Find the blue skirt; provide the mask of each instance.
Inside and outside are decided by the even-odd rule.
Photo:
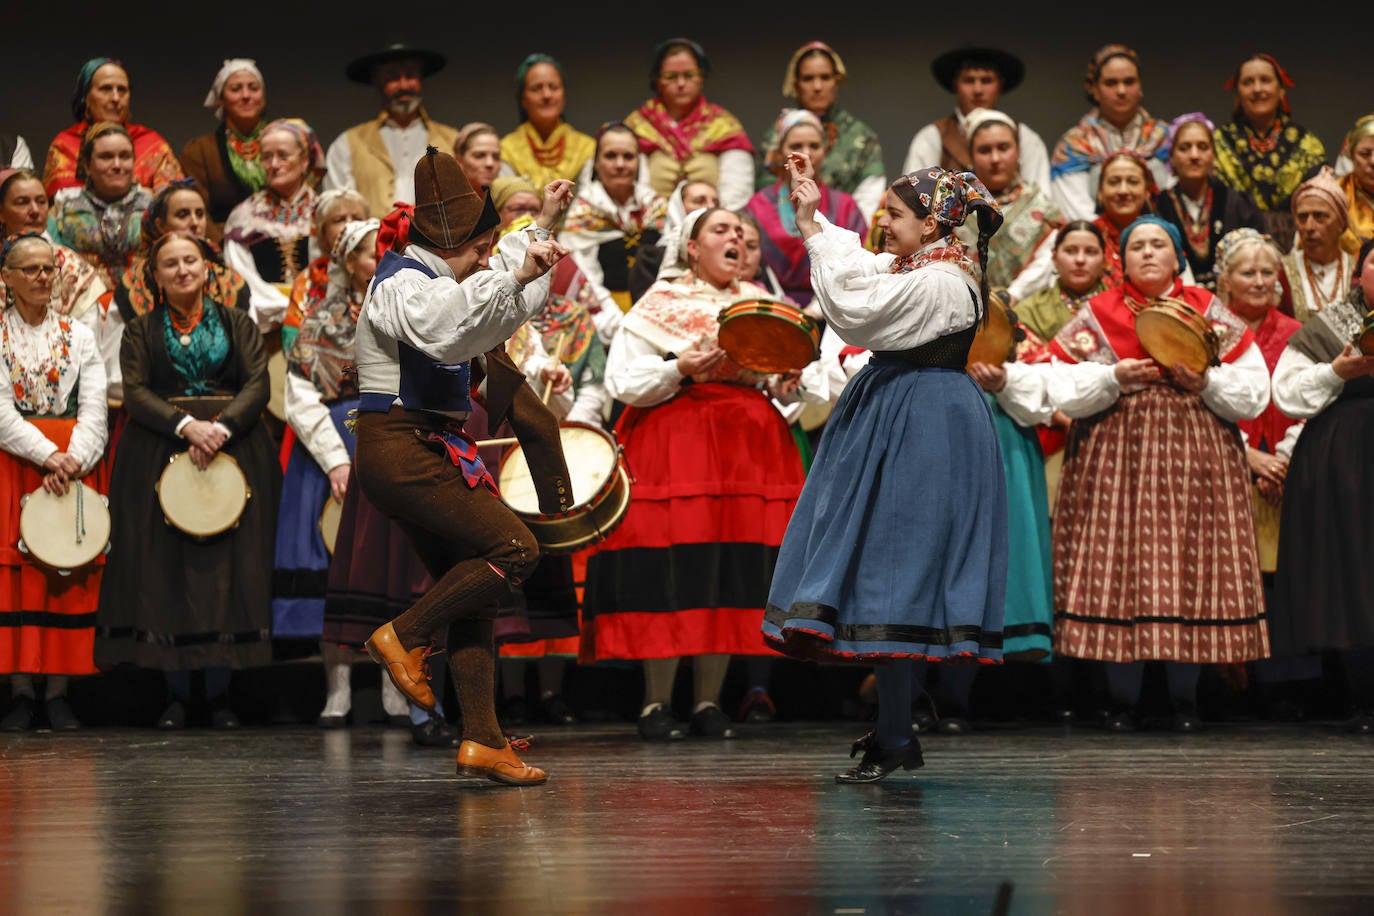
[[[869,660],[887,657],[963,658],[989,662],[1001,661],[1008,555],[1007,488],[992,413],[978,385],[963,370],[917,369],[877,358],[849,381],[826,425],[816,456],[780,550],[761,632],[776,649],[802,657]]]
[[[272,607],[274,637],[319,638],[322,632],[330,556],[319,527],[326,500],[330,498],[329,479],[299,438],[293,446],[283,480],[275,544]],[[344,425],[350,410],[357,407],[359,401],[354,397],[330,404],[331,418],[340,434],[351,458],[356,446],[356,437]]]
[[[1003,657],[1031,661],[1048,660],[1051,654],[1053,629],[1052,542],[1043,451],[1036,431],[1020,426],[1001,409],[990,395],[985,395],[991,408],[1003,460],[1008,497],[1009,521],[1009,566],[1003,634]]]

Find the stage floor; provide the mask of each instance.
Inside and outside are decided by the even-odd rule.
[[[372,726],[330,732],[303,726],[248,729],[235,733],[94,728],[69,737],[35,733],[0,738],[0,911],[13,912],[317,913],[335,912],[790,914],[991,913],[1003,882],[1010,884],[1010,913],[1308,914],[1374,911],[1374,739],[1342,733],[1338,724],[1220,726],[1194,736],[1147,732],[1121,737],[1085,727],[987,727],[971,735],[925,737],[926,768],[862,787],[833,783],[863,725],[827,722],[742,727],[736,740],[645,744],[628,723],[540,730],[525,758],[551,772],[545,787],[515,789],[453,776],[453,752],[417,748],[406,731]]]

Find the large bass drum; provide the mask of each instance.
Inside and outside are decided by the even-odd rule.
[[[612,433],[592,425],[564,421],[559,427],[561,444],[570,475],[573,499],[573,508],[561,513],[545,514],[539,511],[537,495],[524,452],[519,444],[512,445],[502,457],[498,485],[503,502],[528,526],[543,550],[551,554],[568,554],[605,539],[623,519],[630,502],[631,480],[624,463],[622,450]]]

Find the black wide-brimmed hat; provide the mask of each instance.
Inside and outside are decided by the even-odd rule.
[[[997,48],[977,46],[964,46],[943,53],[934,59],[931,65],[932,72],[937,82],[947,91],[953,93],[957,78],[962,70],[970,66],[991,69],[998,73],[1002,82],[1001,93],[1008,93],[1020,85],[1024,78],[1025,67],[1021,59],[1006,51]]]
[[[446,63],[446,57],[435,51],[411,47],[402,43],[393,43],[380,51],[359,57],[347,65],[345,73],[349,80],[364,84],[371,84],[373,69],[380,64],[403,59],[414,59],[420,63],[422,77],[427,77],[443,68]]]

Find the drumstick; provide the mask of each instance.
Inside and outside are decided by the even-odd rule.
[[[566,330],[558,336],[553,355],[556,365],[561,365],[562,361],[561,356],[564,343],[568,334]],[[542,401],[547,405],[550,396],[553,383],[553,379],[547,379],[542,397]]]
[[[507,437],[505,438],[496,438],[476,441],[475,445],[480,448],[491,446],[502,446],[514,444],[518,444],[520,440],[516,437]]]

